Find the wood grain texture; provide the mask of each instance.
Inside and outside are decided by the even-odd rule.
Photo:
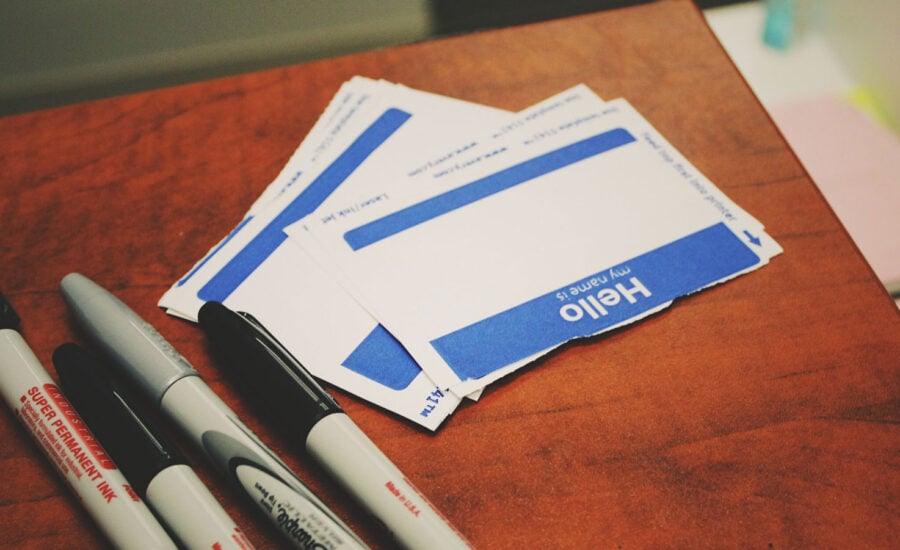
[[[677,302],[673,307],[624,330],[568,346],[487,390],[479,404],[466,404],[434,435],[336,390],[335,394],[359,425],[478,548],[892,548],[900,531],[900,375],[900,315],[861,255],[690,2],[668,2],[401,47],[0,119],[0,288],[22,315],[25,337],[47,366],[54,347],[69,340],[86,342],[68,316],[57,286],[66,272],[80,271],[107,287],[158,328],[195,366],[221,396],[376,549],[392,547],[382,531],[287,440],[268,428],[220,376],[197,327],[166,315],[155,305],[164,291],[227,232],[285,163],[342,82],[358,74],[509,109],[519,109],[582,81],[604,98],[626,97],[700,170],[765,225],[785,251],[760,270]],[[104,539],[11,414],[0,414],[0,545],[19,548],[104,547]],[[208,485],[261,548],[279,547],[277,536],[252,508],[229,491],[177,433],[173,432]]]

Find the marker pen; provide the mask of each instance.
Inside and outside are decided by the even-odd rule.
[[[176,549],[175,544],[162,527],[91,433],[18,332],[18,318],[9,303],[0,294],[0,395],[31,435],[113,545],[121,549]]]
[[[199,323],[215,346],[223,353],[224,363],[234,371],[243,387],[294,437],[302,442],[307,452],[313,457],[359,501],[392,532],[397,542],[409,549],[448,549],[469,548],[468,543],[357,426],[299,362],[250,314],[233,312],[219,302],[206,302],[199,311]]]
[[[358,549],[367,546],[316,497],[313,493],[237,416],[203,381],[193,367],[153,328],[113,295],[83,275],[74,273],[66,276],[60,284],[63,296],[81,325],[100,345],[118,367],[188,435],[237,489],[247,495],[293,545],[300,548]]]
[[[241,530],[229,516],[176,449],[162,437],[157,429],[140,416],[121,389],[109,378],[102,365],[82,348],[75,344],[69,343],[58,347],[52,356],[63,391],[102,446],[120,468],[137,492],[151,507],[180,542],[188,549],[225,549],[244,550],[251,549],[252,545]]]

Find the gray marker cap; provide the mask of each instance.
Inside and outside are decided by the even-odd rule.
[[[199,375],[190,363],[183,357],[148,323],[112,294],[82,274],[72,273],[63,278],[60,287],[65,300],[79,324],[126,375],[147,393],[149,397],[158,402],[173,383],[184,377]]]

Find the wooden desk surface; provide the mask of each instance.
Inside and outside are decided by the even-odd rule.
[[[388,548],[383,531],[294,448],[260,422],[219,375],[197,327],[165,315],[155,304],[163,292],[231,228],[287,160],[342,82],[358,74],[510,109],[519,109],[582,81],[604,98],[627,97],[680,151],[739,204],[763,222],[785,252],[758,271],[686,299],[628,329],[567,348],[489,389],[478,404],[464,406],[434,435],[336,391],[349,414],[473,543],[479,548],[809,547],[862,548],[895,547],[900,528],[900,406],[900,320],[897,309],[690,2],[670,2],[409,46],[0,119],[0,287],[22,315],[25,337],[48,368],[53,348],[68,340],[84,341],[68,316],[57,286],[64,274],[76,270],[109,287],[167,336],[234,408],[375,548]],[[0,415],[0,545],[19,548],[103,547],[104,539],[11,414]],[[253,509],[228,490],[191,448],[187,450],[202,476],[259,547],[277,547],[278,539]]]

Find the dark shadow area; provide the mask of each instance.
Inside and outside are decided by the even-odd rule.
[[[599,11],[621,8],[651,2],[647,0],[556,0],[552,1],[540,0],[432,0],[430,4],[434,23],[434,33],[438,36],[459,34],[481,30],[519,25]],[[701,10],[722,5],[739,3],[733,0],[701,0],[695,2]]]

